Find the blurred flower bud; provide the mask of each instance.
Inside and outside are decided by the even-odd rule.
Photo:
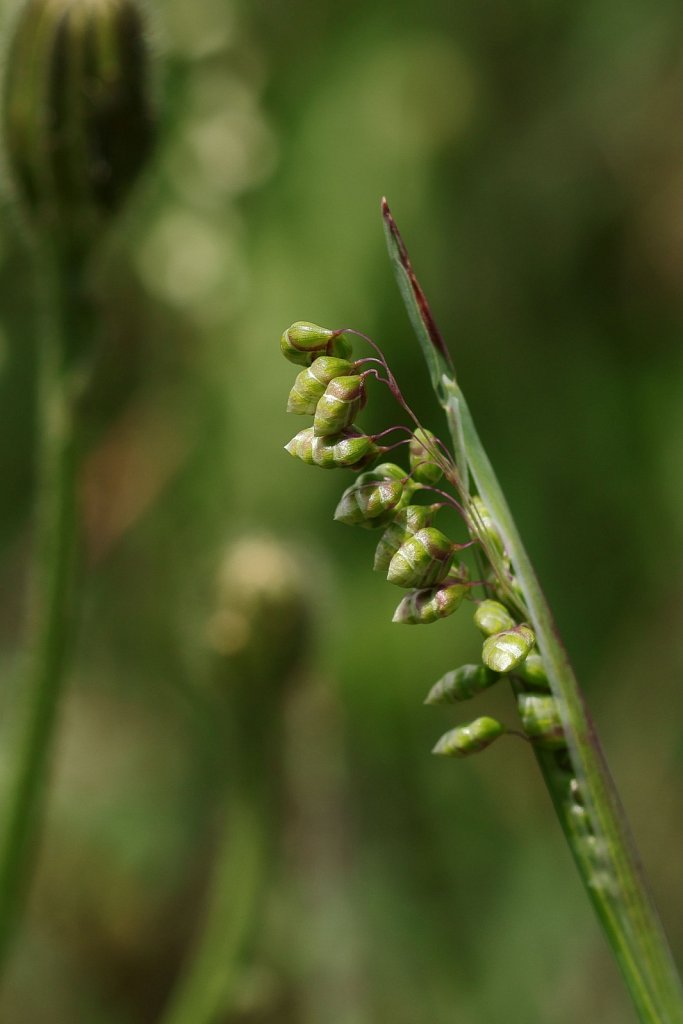
[[[365,404],[366,398],[364,379],[360,375],[337,376],[330,381],[317,405],[313,422],[314,432],[317,436],[328,436],[336,434],[351,426],[358,414]]]
[[[88,247],[122,204],[148,158],[154,135],[149,88],[149,55],[141,13],[135,0],[30,0],[20,13],[8,53],[5,79],[4,118],[7,159],[30,222],[35,228],[79,252]]]
[[[288,398],[287,412],[301,414],[314,415],[319,401],[331,380],[344,375],[352,375],[354,368],[354,364],[348,360],[325,356],[319,356],[312,364],[301,371],[297,376]]]
[[[502,723],[492,718],[484,716],[479,718],[468,724],[457,727],[444,734],[433,749],[433,753],[443,756],[461,758],[484,749],[507,731]]]
[[[474,623],[487,637],[515,627],[515,621],[505,607],[499,602],[492,600],[483,600],[474,613]]]
[[[251,684],[270,685],[271,681],[281,679],[296,670],[307,652],[310,642],[312,598],[309,585],[309,575],[284,544],[268,537],[248,537],[238,541],[228,551],[219,569],[216,608],[209,622],[207,633],[210,646],[221,659],[227,659],[239,678],[244,678]]]
[[[550,686],[542,659],[540,655],[537,651],[532,651],[527,657],[515,670],[515,674],[525,681],[529,685],[537,689],[549,690]]]
[[[311,365],[320,355],[334,356],[343,359],[349,359],[352,351],[351,343],[344,334],[304,321],[299,321],[291,325],[282,335],[280,344],[282,353],[290,362],[307,367]]]
[[[512,629],[504,631],[487,638],[483,644],[482,658],[485,664],[495,672],[506,673],[513,671],[522,663],[529,653],[535,642],[534,632],[527,625],[520,625]]]
[[[387,574],[388,581],[400,586],[410,588],[416,587],[421,588],[432,586],[442,581],[449,572],[454,546],[444,534],[434,527],[428,527],[418,531],[403,543],[391,560]]]
[[[461,583],[454,583],[414,591],[403,598],[396,609],[392,621],[401,624],[428,624],[444,618],[451,614],[459,607],[467,592],[467,586]]]
[[[484,665],[463,665],[445,674],[431,689],[424,703],[431,705],[455,703],[469,699],[493,685],[500,677]]]
[[[483,534],[484,538],[496,549],[499,554],[504,555],[504,546],[497,528],[486,505],[479,496],[474,496],[472,499],[473,513],[473,534],[478,535]]]
[[[334,468],[365,465],[377,456],[379,450],[370,436],[349,431],[330,437],[315,436],[312,426],[299,432],[284,448],[294,457],[298,458],[306,464],[330,469]]]
[[[409,456],[410,468],[414,479],[418,482],[429,485],[434,485],[441,479],[443,472],[430,453],[438,450],[438,442],[435,435],[430,431],[423,428],[417,428],[412,435],[409,445]]]
[[[361,474],[358,478],[343,494],[335,511],[334,520],[349,525],[357,525],[367,528],[381,527],[390,522],[398,509],[408,501],[412,489],[404,486],[405,474],[402,468],[393,464],[385,463],[368,472]]]
[[[517,698],[518,706],[525,734],[537,745],[547,749],[562,749],[566,744],[561,720],[557,703],[554,697],[547,695],[524,693],[520,693]]]
[[[397,512],[394,517],[392,523],[388,526],[378,544],[375,555],[374,564],[374,569],[384,571],[388,570],[390,562],[403,543],[421,529],[431,524],[437,506],[408,505]]]

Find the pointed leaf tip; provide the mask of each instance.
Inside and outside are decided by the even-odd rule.
[[[438,394],[441,387],[440,380],[444,371],[452,377],[454,371],[451,357],[435,321],[425,295],[416,277],[407,250],[385,197],[382,201],[382,213],[389,252],[394,265],[399,285],[410,318],[417,335],[423,346],[434,385]]]

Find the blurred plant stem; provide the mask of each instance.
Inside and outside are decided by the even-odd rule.
[[[75,634],[79,535],[76,485],[80,451],[78,398],[80,393],[81,349],[90,334],[89,303],[83,283],[83,261],[71,258],[55,246],[44,244],[36,260],[40,323],[39,333],[37,407],[38,428],[36,449],[34,550],[30,584],[27,652],[29,667],[24,691],[25,717],[21,727],[0,843],[0,969],[5,964],[23,909],[36,852],[60,702]]]
[[[214,860],[213,875],[206,898],[206,908],[195,946],[182,970],[163,1017],[163,1024],[210,1024],[224,1015],[235,992],[256,927],[269,880],[274,831],[277,774],[272,768],[273,753],[281,746],[274,715],[248,700],[246,705],[233,695],[227,720],[228,752],[224,763],[229,776],[229,790],[225,805],[225,819]]]

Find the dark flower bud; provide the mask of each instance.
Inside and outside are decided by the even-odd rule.
[[[433,749],[433,753],[443,756],[461,758],[484,749],[506,732],[504,725],[495,719],[485,716],[477,719],[470,723],[455,728],[444,734]]]
[[[314,433],[318,436],[330,436],[350,427],[358,414],[365,404],[366,399],[364,378],[356,374],[336,377],[330,381],[317,405],[313,422]]]
[[[384,571],[388,570],[390,562],[403,543],[418,531],[430,525],[435,513],[435,506],[408,505],[398,511],[380,540],[375,553],[374,569]]]
[[[459,607],[467,592],[467,586],[461,583],[454,583],[414,591],[404,597],[399,604],[394,614],[392,621],[396,623],[412,625],[417,624],[428,624],[444,618],[451,614]]]
[[[520,715],[525,734],[536,744],[546,749],[562,749],[566,744],[563,727],[556,700],[551,695],[540,694],[520,693],[517,698]]]
[[[444,534],[434,527],[428,527],[418,531],[404,542],[390,561],[387,576],[388,581],[400,586],[410,588],[416,587],[421,588],[432,586],[442,581],[449,572],[454,546]]]
[[[29,0],[19,16],[7,60],[4,111],[7,159],[32,226],[77,252],[87,248],[121,205],[149,156],[154,134],[148,82],[149,58],[141,12],[135,0]]]
[[[328,385],[334,378],[346,375],[351,375],[354,371],[354,364],[348,360],[320,355],[312,364],[301,371],[297,376],[290,392],[287,407],[287,412],[299,414],[314,415],[319,401]]]
[[[431,689],[424,703],[431,705],[455,703],[469,699],[493,685],[501,677],[485,666],[481,665],[464,665],[445,674]]]
[[[380,449],[374,443],[370,436],[349,431],[330,437],[314,436],[313,428],[309,427],[299,432],[285,447],[288,452],[308,465],[314,465],[324,468],[336,468],[362,465],[376,457]]]
[[[435,461],[433,453],[438,452],[438,441],[432,432],[423,428],[417,428],[412,435],[409,445],[409,456],[410,468],[414,479],[418,482],[429,485],[434,485],[442,478],[443,470]]]
[[[368,472],[361,474],[358,478],[343,494],[335,512],[334,519],[348,525],[357,525],[367,528],[381,527],[391,520],[401,505],[408,501],[412,489],[404,485],[405,475],[402,468],[393,464],[385,463]]]
[[[474,622],[481,632],[488,636],[511,629],[515,626],[515,621],[507,610],[501,603],[489,599],[481,602],[474,614]]]
[[[343,359],[349,359],[353,350],[350,342],[343,333],[324,328],[318,325],[303,321],[293,323],[282,335],[280,344],[282,353],[290,362],[307,367],[311,365],[319,356],[324,355],[337,357]]]
[[[487,638],[483,645],[482,658],[485,664],[494,671],[500,673],[507,673],[517,669],[527,656],[534,645],[536,639],[533,632],[527,625],[520,625],[512,629],[504,631]]]

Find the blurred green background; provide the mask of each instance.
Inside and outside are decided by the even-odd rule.
[[[283,412],[295,369],[278,355],[279,333],[296,318],[365,330],[379,342],[425,425],[443,432],[384,250],[378,199],[387,194],[594,711],[675,953],[683,958],[683,700],[683,10],[679,3],[582,3],[316,0],[149,0],[162,122],[156,158],[96,273],[102,309],[100,362],[83,490],[90,560],[79,648],[63,710],[48,815],[30,908],[0,1001],[0,1019],[28,1024],[135,1024],[159,1020],[200,928],[218,855],[237,827],[225,802],[232,780],[229,714],[255,672],[240,661],[241,645],[281,653],[295,631],[307,648],[287,677],[258,692],[258,715],[282,729],[274,754],[250,766],[279,790],[265,826],[274,851],[243,965],[219,1022],[305,1024],[571,1024],[580,1019],[619,1024],[636,1020],[580,886],[528,749],[510,739],[462,765],[431,758],[430,747],[459,717],[421,703],[441,673],[477,656],[477,637],[467,612],[417,631],[390,624],[399,594],[371,571],[374,535],[332,523],[334,505],[352,475],[306,469],[281,451],[301,423]],[[0,231],[0,623],[2,682],[0,771],[7,776],[22,690],[23,600],[30,552],[35,334],[32,271],[6,186]],[[274,611],[226,640],[216,616],[216,580],[227,551],[246,537],[261,538],[263,560],[251,586],[275,587]],[[278,631],[281,574],[311,607],[312,628]],[[373,431],[398,421],[395,407],[377,387],[361,422]],[[513,718],[512,701],[498,693],[479,698],[475,711]],[[16,4],[1,7],[5,36]]]

